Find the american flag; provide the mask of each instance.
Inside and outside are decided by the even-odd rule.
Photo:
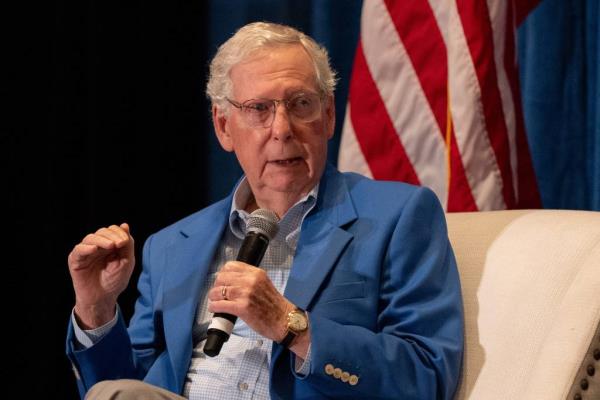
[[[364,0],[361,18],[361,34],[355,57],[338,162],[340,170],[358,172],[379,180],[396,180],[427,186],[435,192],[447,211],[466,211],[540,207],[540,201],[525,134],[519,89],[515,36],[516,26],[539,1],[471,0]]]

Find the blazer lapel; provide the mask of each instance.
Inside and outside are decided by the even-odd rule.
[[[167,250],[167,269],[165,273],[163,289],[163,311],[165,338],[177,384],[182,385],[192,350],[192,330],[195,318],[195,314],[200,297],[200,290],[219,244],[224,229],[227,224],[230,201],[224,200],[181,229],[179,238]]]
[[[300,238],[284,294],[289,300],[302,309],[310,311],[314,297],[338,259],[343,250],[352,239],[353,235],[342,228],[357,219],[357,215],[346,184],[343,175],[329,165],[320,183],[318,200],[314,210],[305,219],[302,226]],[[273,343],[270,376],[271,380],[282,380],[280,386],[292,387],[291,375],[282,372],[287,366],[289,356],[280,345]],[[288,380],[287,385],[283,381]],[[273,381],[270,388],[273,389]]]
[[[305,218],[289,278],[286,287],[285,294],[287,298],[299,307],[306,310],[310,310],[312,300],[337,260],[342,251],[354,236],[342,228],[356,219],[356,212],[342,174],[332,167],[328,167],[321,181],[319,197],[314,211]]]

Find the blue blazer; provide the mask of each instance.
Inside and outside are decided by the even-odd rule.
[[[312,356],[310,372],[306,377],[295,376],[293,354],[277,344],[273,344],[270,371],[270,392],[273,399],[353,398],[451,399],[458,385],[463,348],[463,318],[460,286],[454,256],[448,240],[443,212],[435,195],[428,189],[395,182],[377,182],[355,174],[342,174],[329,165],[321,181],[316,207],[305,218],[285,293],[290,301],[309,312]],[[99,342],[87,350],[75,350],[72,326],[67,337],[67,353],[75,369],[81,396],[99,380],[126,378],[139,379],[181,394],[192,353],[192,329],[202,284],[227,225],[232,195],[148,237],[144,247],[142,272],[138,284],[140,295],[128,330],[122,320]]]

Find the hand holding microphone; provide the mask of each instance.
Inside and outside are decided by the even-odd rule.
[[[236,260],[250,265],[259,266],[270,241],[277,233],[279,220],[276,214],[269,210],[259,209],[253,212],[248,219],[245,237]],[[234,314],[216,312],[211,323],[208,328],[206,342],[204,346],[204,353],[211,357],[218,355],[223,345],[229,338],[237,318]],[[263,292],[267,295],[263,297],[250,292],[248,304],[252,307],[263,307],[267,314],[276,305],[271,303],[268,295],[281,296],[272,285],[265,272],[261,270],[254,272],[260,276],[254,283],[259,287],[266,286]],[[212,290],[220,300],[228,300],[228,290],[232,288],[226,284],[220,285],[220,280],[227,281],[229,277],[239,277],[245,267],[232,263],[232,265],[226,265],[220,273]],[[235,307],[232,303],[226,306]],[[276,315],[285,314],[277,312]]]

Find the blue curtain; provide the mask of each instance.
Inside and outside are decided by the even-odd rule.
[[[543,0],[519,28],[519,56],[521,85],[526,126],[535,170],[544,208],[559,208],[600,210],[600,83],[598,79],[600,68],[598,57],[600,46],[598,24],[600,20],[598,0]]]
[[[600,90],[598,53],[600,49],[598,26],[599,19],[598,0],[543,0],[524,22],[518,31],[520,72],[526,126],[535,170],[544,208],[579,209],[600,210]],[[329,154],[330,161],[336,162],[347,94],[347,89],[360,28],[361,0],[315,0],[311,1],[275,0],[211,0],[209,7],[209,48],[212,52],[238,28],[251,21],[265,20],[292,25],[312,36],[329,50],[333,65],[341,78],[336,95],[337,119],[336,133],[330,145]],[[207,123],[206,132],[211,132],[209,158],[210,173],[209,198],[213,201],[225,196],[241,173],[233,156],[222,151],[212,133],[212,128]]]

